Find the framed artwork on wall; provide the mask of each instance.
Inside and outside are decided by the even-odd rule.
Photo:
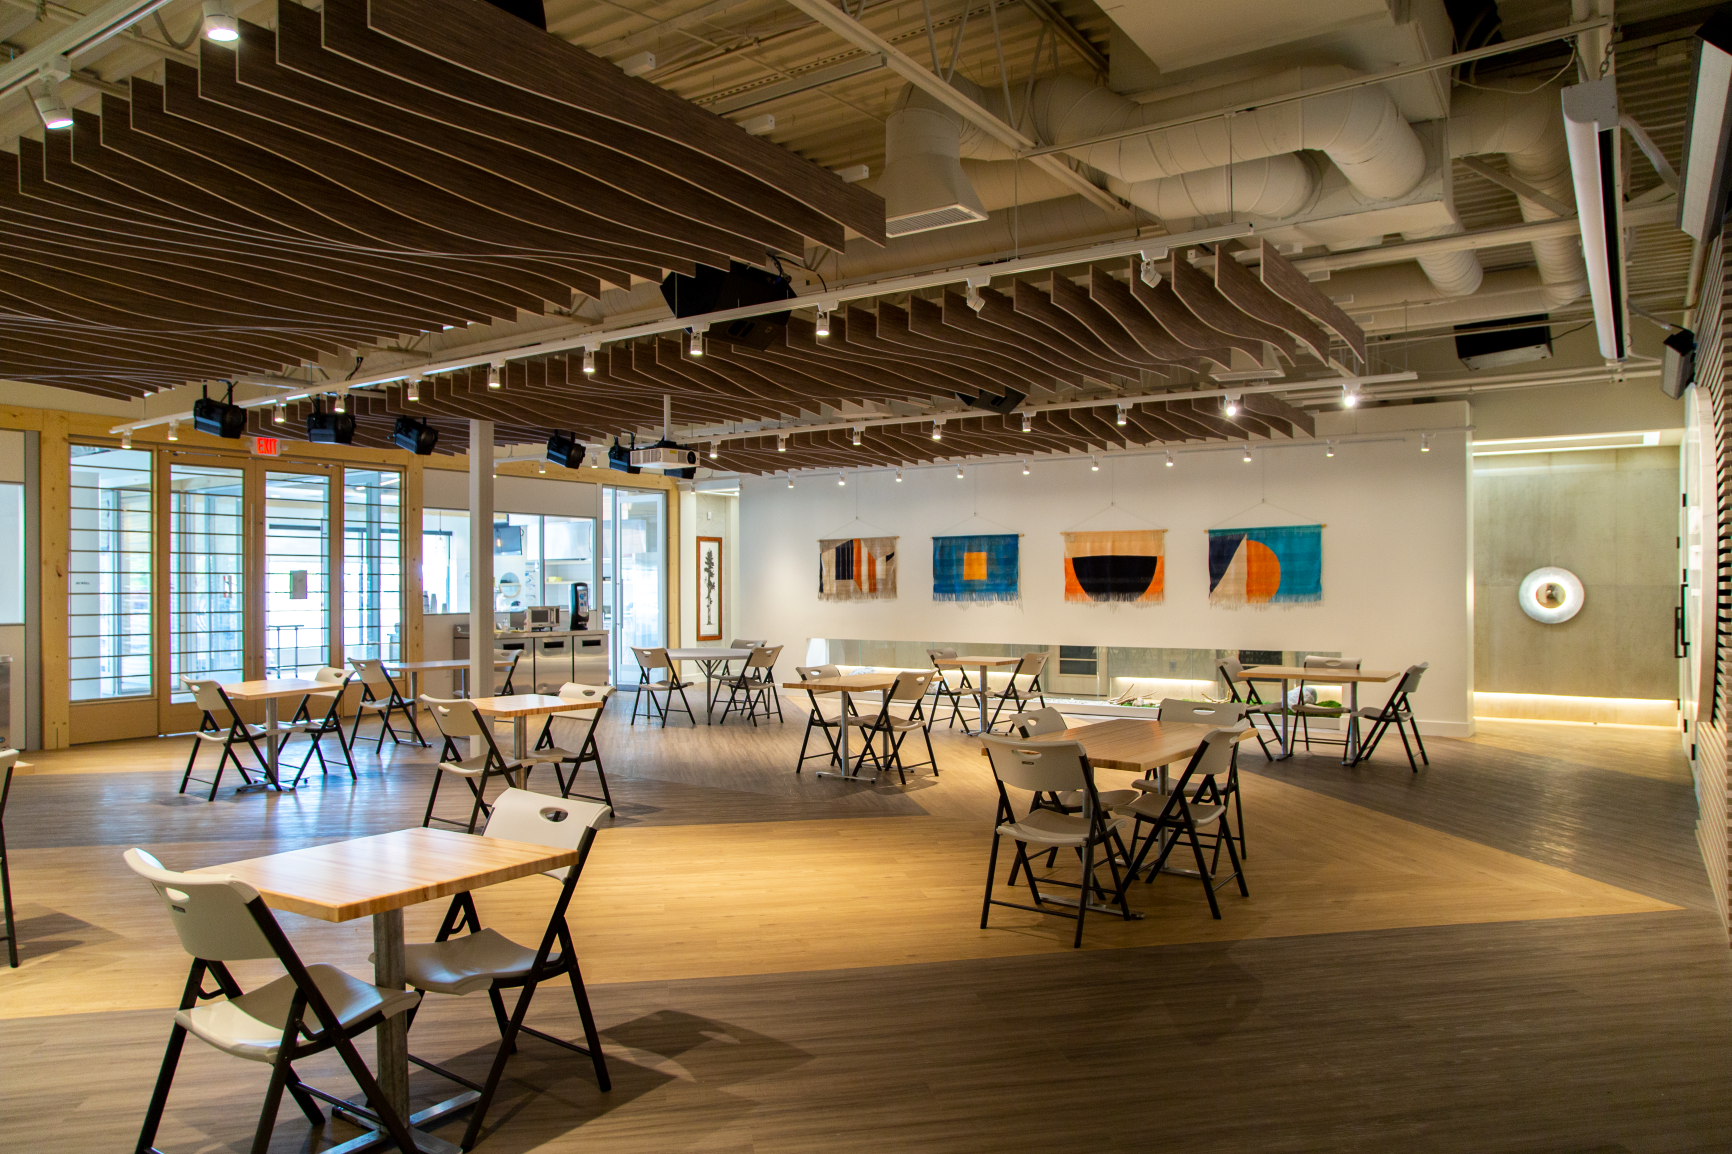
[[[819,599],[823,601],[841,601],[891,599],[897,598],[897,536],[884,537],[820,539]]]
[[[697,541],[697,620],[696,637],[698,641],[720,641],[723,636],[723,540],[718,537],[698,536]]]

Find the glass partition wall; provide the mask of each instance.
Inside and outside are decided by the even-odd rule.
[[[606,487],[602,491],[603,539],[600,607],[602,628],[610,629],[616,685],[639,681],[639,669],[632,647],[658,647],[666,644],[666,557],[665,552],[666,496],[665,492]]]
[[[315,670],[330,663],[329,602],[330,477],[323,475],[270,472],[265,476],[265,575],[264,654],[266,677],[312,676]]]
[[[344,478],[343,619],[345,657],[400,660],[402,645],[401,475],[390,471],[347,469]]]
[[[175,464],[170,466],[169,485],[170,510],[169,576],[170,702],[183,703],[193,700],[184,679],[212,679],[229,682],[243,680],[245,664],[243,617],[245,585],[244,469]]]
[[[68,561],[68,689],[72,702],[147,697],[153,693],[152,594],[153,589],[152,460],[149,451],[108,449],[75,444],[71,449],[69,552]]]

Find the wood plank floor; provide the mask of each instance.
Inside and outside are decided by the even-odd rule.
[[[1196,881],[1171,877],[1137,889],[1145,920],[1091,919],[1085,951],[1066,950],[1068,923],[1001,910],[981,932],[977,912],[992,808],[990,776],[973,742],[938,731],[940,778],[855,784],[790,772],[801,734],[792,712],[787,726],[647,729],[607,718],[602,741],[620,814],[601,836],[572,914],[616,1085],[600,1094],[583,1062],[532,1039],[513,1060],[483,1151],[1437,1150],[1652,1151],[1732,1149],[1732,962],[1694,851],[1692,786],[1669,768],[1677,735],[1501,722],[1479,740],[1431,742],[1433,766],[1414,776],[1396,751],[1354,771],[1321,753],[1269,766],[1253,749],[1245,760],[1251,899],[1223,892],[1223,921],[1210,920]],[[44,754],[43,773],[15,781],[7,823],[24,967],[0,973],[0,1149],[130,1150],[185,968],[162,909],[118,859],[134,843],[183,868],[419,823],[433,757],[411,746],[358,756],[362,780],[331,776],[284,797],[223,794],[213,803],[175,796],[184,738]],[[158,1145],[167,1152],[247,1150],[267,1071],[192,1045]],[[486,1068],[495,1038],[484,999],[430,997],[411,1046],[472,1075]],[[369,926],[283,919],[305,954],[368,975]],[[525,878],[479,896],[489,924],[528,938],[553,886]],[[337,1123],[313,1133],[292,1106],[283,1113],[273,1151],[315,1151],[354,1132]],[[539,995],[532,1021],[575,1037],[571,996],[555,986]],[[436,1102],[449,1088],[417,1071],[416,1101]],[[348,1081],[328,1063],[303,1072],[339,1091]],[[408,917],[412,937],[440,912],[417,908]]]

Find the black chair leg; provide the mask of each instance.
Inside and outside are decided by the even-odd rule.
[[[564,955],[570,962],[569,978],[584,1031],[587,1046],[597,1078],[599,1087],[603,1092],[611,1090],[611,1079],[608,1072],[596,1025],[578,964],[574,943],[567,927],[562,924],[559,930],[559,937]]]
[[[980,926],[983,929],[987,928],[992,897],[994,877],[996,862],[1000,846],[1000,836],[996,831],[993,836],[983,902]],[[1014,885],[1014,877],[1010,884]]]
[[[194,738],[192,748],[178,793],[184,796],[195,763],[197,754],[202,743],[200,739]]]
[[[172,1027],[158,1077],[135,1150],[137,1154],[150,1154],[158,1131],[187,1033],[184,1027],[177,1024]]]
[[[279,1054],[278,1060],[273,1064],[272,1073],[261,1110],[259,1122],[252,1148],[252,1154],[268,1154],[270,1141],[282,1095],[287,1083],[289,1063],[285,1054]]]
[[[1413,739],[1419,750],[1422,761],[1425,765],[1429,766],[1429,759],[1422,741],[1417,723],[1417,719],[1415,716],[1410,722],[1413,735]]]
[[[3,826],[0,826],[0,900],[3,900],[5,929],[8,952],[8,963],[10,968],[17,968],[19,964],[13,904],[9,876],[9,860],[4,840]]]
[[[324,1115],[315,1098],[307,1092],[301,1080],[290,1065],[288,1071],[288,1079],[286,1088],[293,1099],[300,1108],[310,1124],[317,1126],[324,1122]]]

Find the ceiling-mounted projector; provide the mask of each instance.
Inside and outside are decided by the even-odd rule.
[[[678,446],[668,442],[664,442],[645,448],[631,450],[630,463],[638,468],[665,472],[689,469],[695,469],[698,463],[698,453],[694,450]]]

